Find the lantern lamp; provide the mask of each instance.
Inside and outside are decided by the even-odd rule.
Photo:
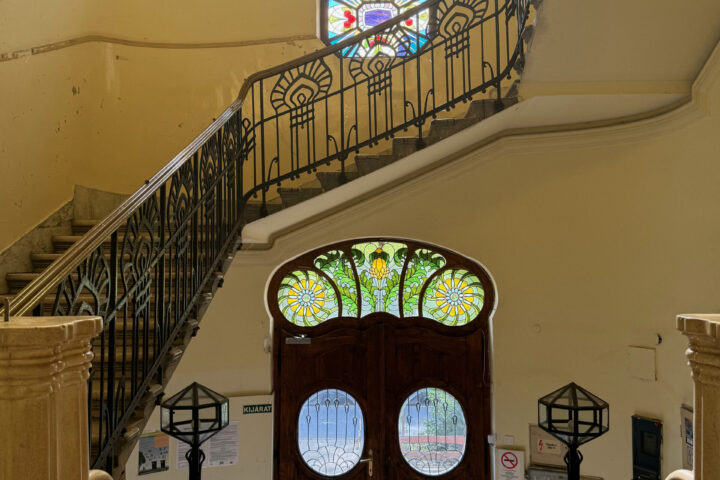
[[[609,404],[573,382],[537,400],[538,402],[538,423],[541,428],[568,446],[568,451],[564,459],[568,469],[568,480],[580,480],[580,464],[582,460],[582,454],[578,451],[578,447],[606,433],[609,429]]]
[[[161,403],[161,431],[190,445],[190,449],[185,455],[188,462],[190,473],[190,480],[200,480],[202,465],[205,455],[200,448],[201,444],[227,426],[229,422],[229,401],[226,397],[195,382],[190,385],[167,400]]]

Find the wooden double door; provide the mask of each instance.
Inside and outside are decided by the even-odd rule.
[[[486,342],[486,330],[453,329],[424,318],[400,318],[384,313],[375,313],[361,319],[341,318],[304,330],[286,322],[275,328],[274,349],[275,414],[274,421],[274,480],[326,479],[330,477],[345,480],[374,479],[378,480],[439,479],[490,479],[490,463],[486,438],[490,431],[490,400]]]

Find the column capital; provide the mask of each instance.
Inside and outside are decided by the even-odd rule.
[[[685,314],[677,316],[677,327],[689,340],[689,347],[686,353],[694,378],[704,384],[720,386],[720,315],[712,314]]]

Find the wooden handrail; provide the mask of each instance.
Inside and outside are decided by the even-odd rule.
[[[135,211],[148,199],[223,126],[231,116],[242,108],[244,99],[253,84],[261,80],[331,54],[358,43],[361,39],[371,37],[393,25],[399,23],[440,2],[442,0],[431,0],[421,5],[413,8],[363,33],[280,65],[255,73],[246,78],[235,101],[195,139],[123,203],[91,229],[38,277],[19,292],[10,303],[10,316],[23,316],[30,315],[34,307],[56,286],[132,216]]]

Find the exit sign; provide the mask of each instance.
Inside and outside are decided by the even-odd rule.
[[[259,404],[257,405],[247,405],[243,406],[243,414],[253,414],[272,413],[272,404]]]

